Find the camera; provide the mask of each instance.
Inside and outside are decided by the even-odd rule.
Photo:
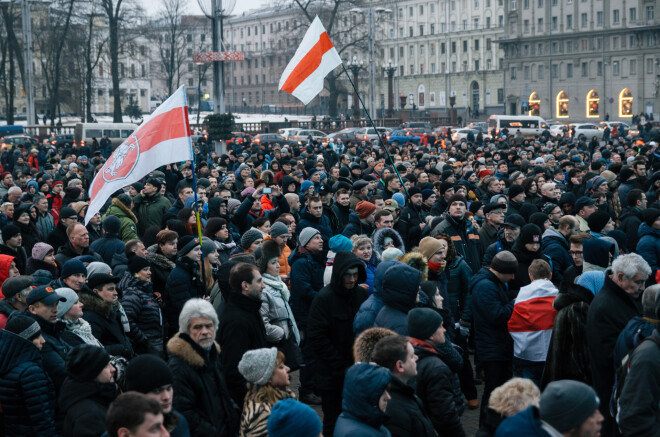
[[[263,194],[270,194],[272,193],[272,189],[270,188],[263,188],[262,193]]]

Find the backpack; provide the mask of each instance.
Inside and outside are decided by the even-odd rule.
[[[655,343],[660,349],[660,340],[653,335],[649,335],[641,340],[630,353],[624,356],[616,370],[615,381],[609,403],[609,408],[611,416],[616,419],[618,414],[619,401],[625,384],[626,378],[629,372],[633,355],[645,341],[649,340]]]

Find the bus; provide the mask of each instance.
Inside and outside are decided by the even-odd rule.
[[[23,126],[17,125],[9,125],[5,126],[0,126],[0,136],[3,137],[14,135],[24,134],[25,133],[24,128]]]
[[[81,140],[90,145],[95,137],[99,143],[101,139],[106,134],[115,148],[119,145],[134,131],[138,128],[138,125],[133,123],[76,123],[74,132],[76,144],[81,144]]]
[[[538,116],[525,116],[503,115],[491,115],[488,120],[488,126],[489,134],[494,129],[496,130],[496,134],[498,134],[505,128],[507,128],[509,135],[516,135],[518,129],[524,137],[533,137],[537,135],[540,136],[544,129],[548,128],[546,121],[542,118]]]

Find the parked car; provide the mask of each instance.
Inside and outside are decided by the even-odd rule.
[[[237,144],[242,144],[244,143],[249,144],[252,140],[252,136],[246,133],[242,132],[232,132],[233,137],[229,140],[230,143],[233,142]]]
[[[357,143],[356,135],[352,132],[344,132],[341,131],[333,133],[327,135],[319,141],[323,144],[327,144],[331,141],[334,143],[342,142],[345,146],[349,143]]]
[[[75,141],[75,136],[72,134],[58,134],[56,135],[52,135],[49,139],[50,144],[56,147],[56,148],[65,147],[71,146]]]
[[[326,136],[327,134],[323,132],[316,130],[302,129],[292,136],[291,135],[287,138],[291,144],[291,142],[299,144],[306,144],[309,137],[311,135],[313,141],[318,141]]]
[[[252,142],[259,144],[267,145],[271,145],[278,144],[283,145],[287,143],[287,140],[283,136],[279,134],[270,133],[268,134],[258,134],[252,138]]]
[[[603,129],[601,129],[596,125],[592,123],[574,123],[569,126],[575,130],[574,137],[580,140],[589,142],[594,136],[599,140],[602,140],[603,134]]]
[[[428,128],[426,129],[432,130],[432,125],[428,122],[419,122],[409,121],[407,122],[403,122],[400,127],[400,129],[417,128]]]
[[[280,128],[282,129],[278,129],[278,133],[284,137],[285,139],[289,139],[290,136],[298,134],[296,133],[302,129],[298,128]]]
[[[363,140],[369,142],[374,143],[378,143],[380,137],[383,133],[388,134],[388,128],[381,127],[377,127],[375,131],[373,127],[371,128],[362,128],[355,132],[357,139],[361,141]]]
[[[568,126],[563,123],[549,123],[549,130],[550,134],[554,137],[560,136],[564,136],[566,135],[568,130]]]
[[[426,134],[432,134],[433,130],[429,128],[412,128],[406,129],[408,132],[415,136],[421,137],[420,138]]]
[[[2,139],[2,148],[8,147],[10,148],[23,146],[26,147],[34,147],[38,146],[38,142],[35,138],[25,134],[15,135],[7,136]]]
[[[389,144],[404,144],[409,142],[413,142],[415,144],[419,144],[421,137],[413,135],[413,134],[406,130],[397,130],[391,132],[387,137]]]
[[[479,133],[479,131],[475,129],[471,129],[463,128],[464,129],[459,129],[455,131],[453,131],[452,136],[452,141],[455,142],[459,142],[464,139],[467,141],[468,135],[471,132],[474,136],[476,140],[476,137]]]

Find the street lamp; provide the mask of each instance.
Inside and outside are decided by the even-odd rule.
[[[388,108],[387,117],[392,119],[393,115],[393,78],[394,74],[398,67],[396,64],[393,64],[390,58],[387,63],[383,65],[383,71],[387,74],[388,80]]]
[[[347,60],[346,63],[353,74],[353,80],[355,88],[354,92],[353,105],[353,118],[358,121],[360,118],[359,97],[358,94],[359,87],[358,83],[358,79],[359,71],[364,68],[362,60],[358,60],[357,56],[355,54],[351,61]]]
[[[198,83],[197,104],[197,120],[196,124],[199,125],[200,120],[201,102],[201,84],[202,80],[201,67],[204,64],[200,62],[196,62],[196,64],[198,68]]]

